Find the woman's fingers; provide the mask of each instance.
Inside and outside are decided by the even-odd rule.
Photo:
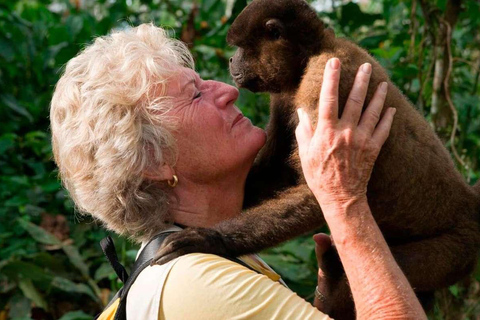
[[[324,71],[323,80],[319,101],[319,124],[323,120],[334,121],[338,121],[338,88],[340,76],[340,60],[336,58],[331,58],[327,63]]]
[[[361,65],[357,73],[352,89],[350,93],[343,112],[341,121],[350,126],[351,127],[355,127],[358,125],[360,117],[365,100],[372,71],[372,67],[370,63],[366,63]]]
[[[359,129],[365,130],[370,136],[373,132],[378,123],[380,119],[381,112],[383,108],[387,93],[388,87],[387,82],[382,82],[378,87],[374,95],[371,100],[369,105],[363,114],[360,121],[359,126],[358,124]]]
[[[382,147],[389,135],[395,113],[396,113],[396,109],[394,108],[389,108],[384,114],[377,127],[376,127],[372,137],[373,142],[379,147]]]
[[[311,140],[314,133],[312,125],[308,115],[302,108],[297,109],[297,114],[299,119],[299,123],[295,131],[300,156],[302,157],[308,149]]]

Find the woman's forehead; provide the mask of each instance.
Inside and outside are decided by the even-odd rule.
[[[168,90],[169,95],[173,95],[184,92],[187,88],[192,86],[197,81],[201,78],[194,70],[187,68],[182,67],[179,72],[177,72],[173,78],[169,81]]]

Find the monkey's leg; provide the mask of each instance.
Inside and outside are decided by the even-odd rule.
[[[302,184],[288,189],[279,193],[275,198],[265,201],[260,205],[248,210],[243,214],[237,217],[223,222],[212,229],[198,228],[188,228],[182,231],[173,233],[163,242],[166,243],[158,253],[158,263],[164,263],[184,254],[195,252],[211,253],[226,256],[234,257],[246,254],[258,252],[265,248],[270,247],[314,229],[320,226],[325,222],[318,203],[306,184]]]
[[[452,285],[470,273],[475,265],[478,252],[479,238],[477,223],[467,221],[458,224],[456,227],[438,236],[422,240],[401,245],[392,246],[391,249],[393,255],[415,291],[420,292],[427,292],[432,291]]]
[[[325,292],[322,292],[326,298],[319,310],[333,318],[342,320],[349,319],[355,319],[355,308],[351,292],[346,275],[336,249],[332,247],[322,256],[322,265],[320,266],[325,276]]]
[[[466,223],[438,236],[410,243],[390,247],[391,252],[415,291],[424,308],[428,311],[432,306],[432,294],[434,290],[449,286],[460,280],[472,270],[476,262],[478,243],[478,232],[474,223],[470,225]],[[339,265],[338,254],[330,253],[324,257],[323,266],[328,277],[328,285],[329,291],[324,312],[335,319],[354,319],[354,306],[347,280],[345,276],[341,274],[343,270]]]

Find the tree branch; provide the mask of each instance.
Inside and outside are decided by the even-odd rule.
[[[449,86],[449,82],[452,69],[452,64],[453,60],[451,50],[451,26],[448,21],[442,19],[441,22],[445,25],[446,31],[446,36],[447,36],[445,45],[447,50],[447,56],[448,60],[447,69],[443,83],[445,97],[447,101],[453,116],[453,122],[452,131],[450,137],[450,146],[455,157],[460,164],[467,169],[469,168],[464,161],[460,157],[456,149],[455,144],[455,137],[458,124],[458,113],[455,107],[451,98],[450,90]]]

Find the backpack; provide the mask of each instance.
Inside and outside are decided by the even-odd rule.
[[[133,265],[130,276],[128,274],[124,266],[119,262],[114,243],[111,237],[109,236],[103,239],[100,243],[102,250],[118,277],[123,283],[123,287],[119,290],[109,303],[100,314],[95,317],[95,320],[127,320],[126,312],[127,296],[131,287],[138,276],[146,267],[150,266],[152,260],[155,254],[161,246],[166,237],[174,231],[168,231],[159,234],[150,240],[143,249]],[[259,272],[242,261],[236,258],[224,257],[225,258],[242,265],[258,273]]]

